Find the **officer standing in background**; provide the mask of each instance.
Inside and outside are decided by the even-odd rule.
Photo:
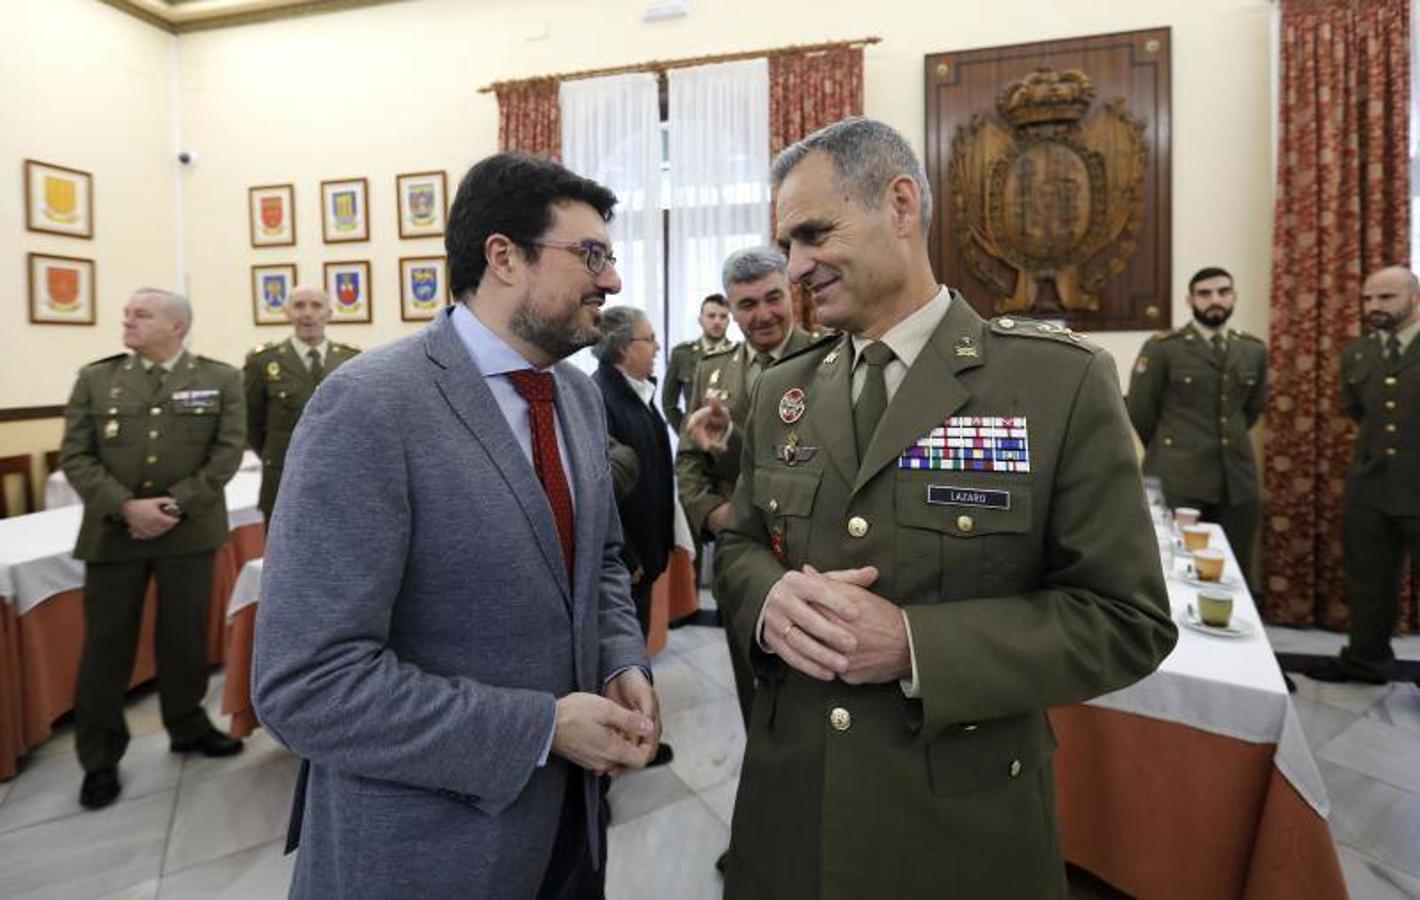
[[[262,480],[258,505],[267,524],[271,518],[291,436],[306,404],[325,375],[360,352],[356,347],[327,340],[325,332],[331,313],[329,298],[322,289],[298,287],[291,291],[284,309],[295,331],[287,339],[260,345],[249,354],[244,365],[248,444],[262,459]]]
[[[1347,589],[1350,605],[1349,641],[1337,659],[1326,661],[1304,674],[1327,682],[1350,681],[1383,684],[1389,680],[1394,656],[1390,641],[1396,624],[1402,567],[1408,552],[1413,582],[1420,578],[1420,339],[1420,283],[1413,272],[1402,267],[1389,267],[1372,274],[1363,285],[1363,316],[1373,332],[1346,345],[1341,358],[1341,397],[1346,414],[1359,424],[1343,507],[1343,532]]]
[[[78,759],[85,773],[79,801],[88,809],[110,805],[121,790],[116,768],[130,739],[123,715],[149,579],[156,578],[158,592],[155,637],[160,706],[173,751],[225,756],[240,752],[242,744],[215,729],[202,706],[207,684],[207,627],[213,581],[214,552],[228,539],[229,526],[224,487],[238,469],[244,440],[244,406],[239,373],[232,366],[185,351],[183,343],[192,323],[191,306],[184,297],[162,290],[143,288],[134,293],[123,310],[123,341],[132,352],[109,357],[82,368],[67,407],[60,461],[66,476],[84,502],[84,516],[73,555],[85,562],[84,641],[74,703],[74,725]]]
[[[698,362],[705,355],[734,347],[734,343],[725,337],[730,316],[725,297],[720,294],[710,294],[702,302],[698,321],[702,332],[701,337],[676,344],[671,352],[661,393],[661,407],[667,421],[675,432],[679,432],[685,415],[699,404],[691,392]]]
[[[1210,267],[1198,271],[1189,282],[1189,300],[1194,320],[1176,330],[1148,339],[1136,360],[1126,401],[1130,419],[1145,448],[1143,472],[1160,477],[1169,506],[1198,508],[1205,520],[1218,522],[1225,532],[1245,579],[1252,581],[1251,560],[1260,508],[1257,468],[1248,432],[1264,410],[1267,390],[1267,347],[1260,339],[1226,326],[1237,302],[1232,277],[1225,269]]]

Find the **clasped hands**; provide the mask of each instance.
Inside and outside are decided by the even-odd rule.
[[[623,671],[607,683],[603,696],[582,692],[568,694],[556,700],[556,719],[552,750],[577,765],[600,775],[616,775],[628,769],[644,768],[655,755],[660,741],[661,726],[658,701],[650,681],[640,668],[632,667]]]
[[[766,597],[761,620],[760,643],[793,668],[815,679],[831,681],[836,678],[850,684],[877,684],[911,677],[911,659],[906,626],[900,608],[866,589],[876,582],[879,572],[873,566],[821,573],[806,564],[801,571],[787,571],[773,586]]]
[[[164,507],[174,504],[173,497],[161,497],[126,500],[122,505],[121,514],[128,528],[129,536],[137,540],[151,540],[162,536],[180,523],[181,519],[164,511]]]

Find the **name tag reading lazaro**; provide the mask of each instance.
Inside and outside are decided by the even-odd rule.
[[[989,490],[938,485],[929,485],[927,491],[927,503],[935,505],[954,505],[981,508],[1007,510],[1011,509],[1011,500],[1009,491]]]

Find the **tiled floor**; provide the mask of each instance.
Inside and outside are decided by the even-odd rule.
[[[293,758],[259,731],[240,756],[222,761],[171,756],[158,720],[156,695],[149,692],[130,705],[129,720],[135,736],[122,767],[125,789],[117,805],[96,813],[81,812],[76,799],[80,777],[67,728],[32,754],[18,779],[0,785],[0,897],[15,898],[276,898],[285,896],[292,862],[280,853],[295,768]],[[620,778],[613,786],[607,894],[609,898],[719,898],[720,882],[712,863],[726,845],[744,738],[734,698],[728,657],[720,630],[693,626],[672,631],[669,648],[654,664],[665,715],[664,737],[677,751],[672,765]],[[1358,900],[1420,897],[1420,691],[1411,683],[1373,687],[1324,685],[1298,677],[1299,693],[1293,698],[1331,796],[1333,829],[1352,896]],[[1338,635],[1268,629],[1277,650],[1329,653],[1341,642]],[[1420,660],[1420,637],[1402,643],[1401,656]],[[1103,896],[1099,890],[1077,883],[1074,897]],[[216,677],[209,695],[214,714],[222,679]]]

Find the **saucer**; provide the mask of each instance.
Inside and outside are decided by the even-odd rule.
[[[1240,577],[1233,575],[1226,575],[1217,581],[1207,581],[1179,572],[1178,576],[1179,580],[1192,587],[1203,589],[1217,589],[1229,591],[1237,590],[1244,586]]]
[[[1205,624],[1198,618],[1195,609],[1190,605],[1186,613],[1180,617],[1180,623],[1195,631],[1215,637],[1231,638],[1248,637],[1255,633],[1256,629],[1250,622],[1239,618],[1235,613],[1226,628],[1221,628]]]

